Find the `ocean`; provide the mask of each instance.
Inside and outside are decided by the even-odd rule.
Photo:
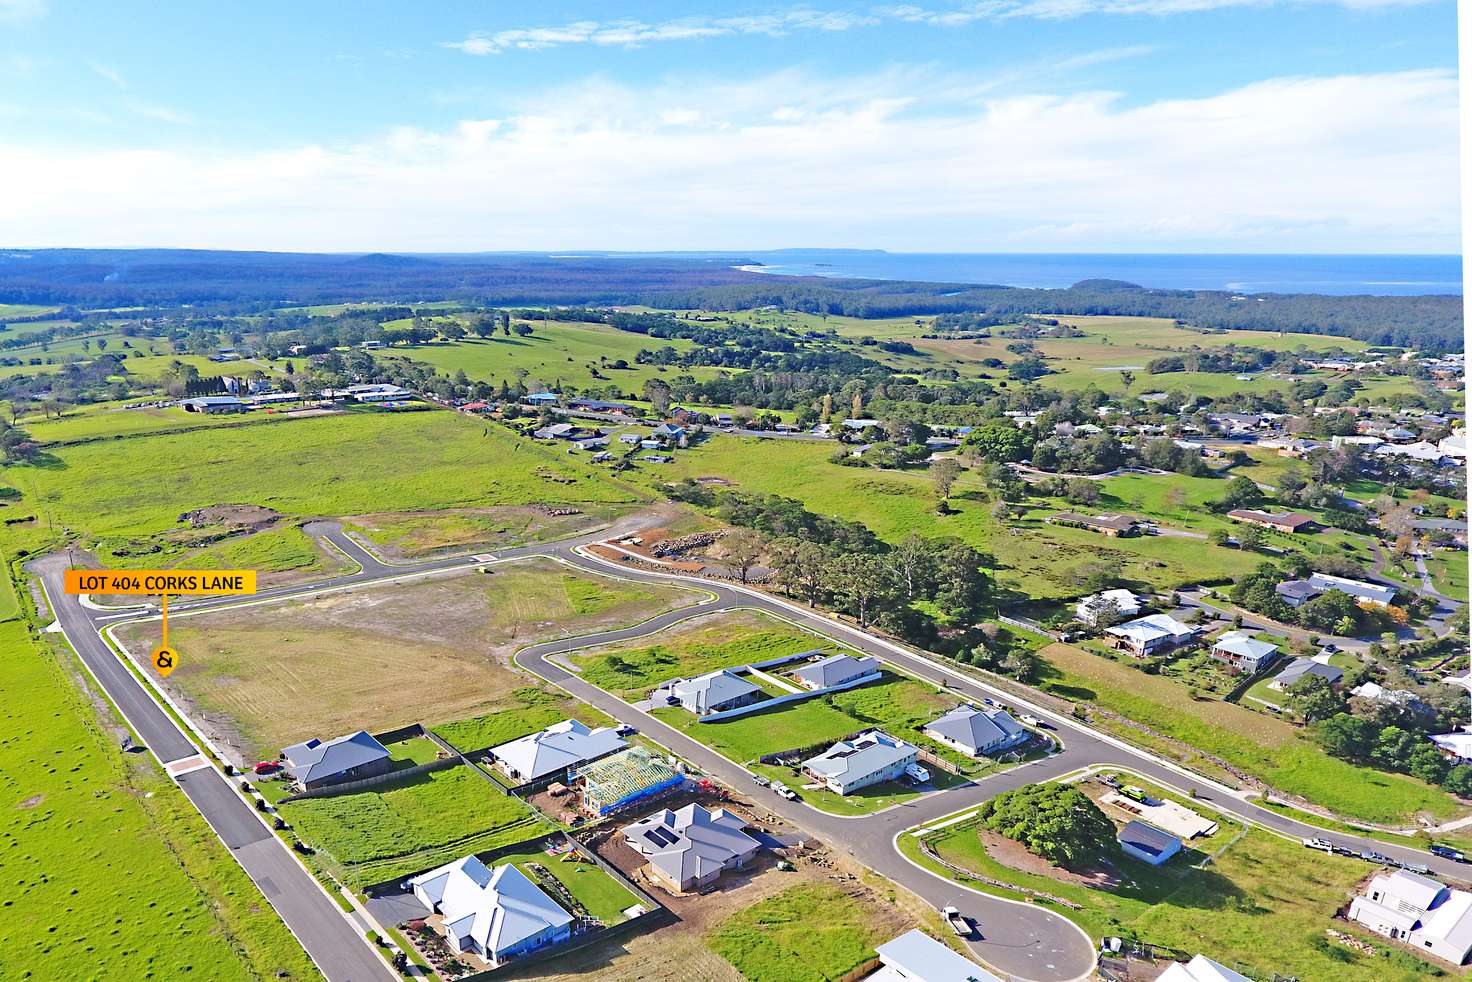
[[[1033,288],[1061,288],[1086,279],[1117,279],[1152,288],[1223,290],[1246,293],[1307,293],[1337,295],[1391,295],[1462,294],[1462,258],[1457,255],[1099,254],[1025,254],[899,253],[859,250],[802,250],[743,254],[763,265],[751,268],[768,273],[998,285]]]

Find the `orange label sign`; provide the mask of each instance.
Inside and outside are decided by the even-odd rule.
[[[158,595],[225,595],[254,594],[256,590],[256,570],[78,570],[65,571],[64,588],[67,594]]]

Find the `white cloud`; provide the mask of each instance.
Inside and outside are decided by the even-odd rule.
[[[653,43],[694,40],[737,35],[781,35],[814,30],[835,32],[895,22],[951,27],[982,21],[999,21],[1018,18],[1060,20],[1092,15],[1141,15],[1164,16],[1230,8],[1305,5],[1333,5],[1356,9],[1374,9],[1418,5],[1436,0],[971,0],[961,3],[927,7],[914,4],[879,6],[866,10],[817,10],[806,7],[766,14],[728,17],[693,16],[656,22],[627,19],[611,21],[583,20],[562,25],[474,32],[461,41],[442,42],[442,46],[480,57],[510,50],[537,50],[578,44],[635,47]]]
[[[757,248],[822,243],[921,251],[1148,250],[1456,251],[1458,231],[1457,82],[1445,71],[1272,79],[1209,97],[1127,105],[1115,94],[987,96],[985,83],[908,71],[813,81],[794,71],[724,85],[677,80],[646,90],[599,82],[557,89],[502,120],[468,120],[443,131],[401,127],[362,144],[227,151],[213,145],[147,150],[49,149],[0,135],[0,210],[13,245],[139,245],[354,250]]]
[[[93,62],[88,66],[93,73],[119,88],[128,88],[127,80],[114,69],[108,66]]]
[[[46,0],[0,0],[0,23],[12,23],[40,18],[47,13],[48,7]]]

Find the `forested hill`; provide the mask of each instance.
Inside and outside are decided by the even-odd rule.
[[[1351,337],[1373,343],[1443,351],[1463,348],[1461,296],[1330,296],[1310,294],[1265,294],[1246,297],[1222,291],[1159,290],[1108,280],[1083,281],[1067,289],[1026,289],[1005,286],[779,276],[739,270],[731,257],[571,256],[508,253],[435,255],[265,253],[197,250],[55,250],[0,250],[0,302],[74,305],[83,308],[193,304],[239,307],[360,301],[411,302],[444,299],[487,305],[603,305],[641,303],[668,308],[744,309],[772,305],[809,312],[871,317],[970,312],[999,318],[1028,313],[1144,315],[1172,318],[1205,328],[1266,330]]]

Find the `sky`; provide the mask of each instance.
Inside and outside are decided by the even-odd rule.
[[[735,4],[357,0],[120,3],[0,0],[0,247],[184,247],[319,251],[702,250],[845,247],[917,252],[1278,252],[1449,253],[1460,252],[1456,3],[1451,0],[941,0]]]

